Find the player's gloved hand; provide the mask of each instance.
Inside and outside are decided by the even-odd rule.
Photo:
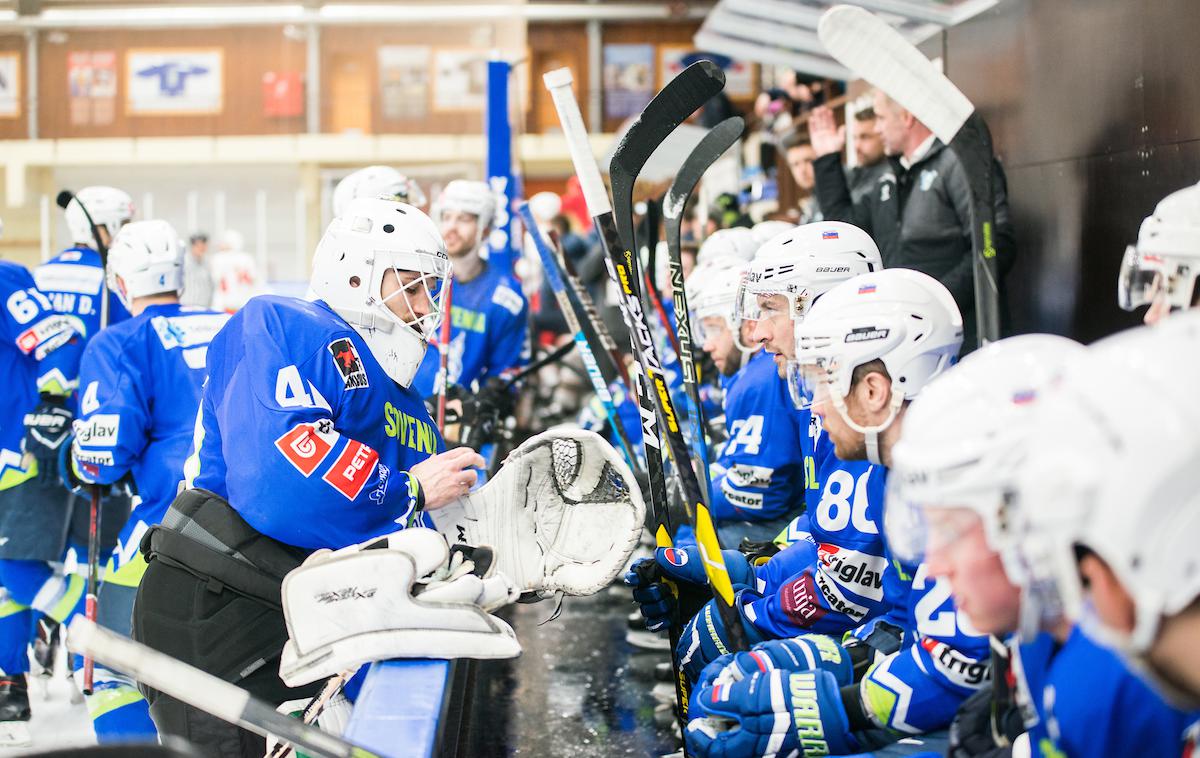
[[[57,467],[60,450],[71,434],[73,415],[66,406],[66,397],[42,393],[39,404],[30,412],[24,416],[25,436],[25,451],[36,460],[39,470],[39,478],[51,481],[58,479]]]
[[[1018,707],[1010,704],[1001,713],[996,713],[992,687],[985,687],[967,698],[960,706],[949,729],[949,748],[946,754],[951,758],[1005,758],[1013,753],[1012,744],[1025,730]],[[1002,744],[996,738],[998,733],[1003,736]]]
[[[685,624],[674,654],[689,682],[696,682],[704,668],[721,656],[731,652],[725,625],[722,619],[715,600],[711,600]],[[752,646],[764,640],[762,634],[738,612],[747,643]],[[735,598],[735,607],[741,606]]]
[[[822,669],[834,675],[839,685],[844,686],[852,683],[854,673],[851,656],[835,639],[826,635],[814,634],[805,634],[793,638],[770,640],[754,645],[751,650],[720,656],[704,668],[696,683],[696,689],[711,685],[720,678],[729,682],[740,681],[756,673],[778,669],[791,672]]]
[[[708,580],[703,568],[699,547],[694,545],[680,548],[657,548],[653,558],[643,558],[634,562],[624,577],[625,583],[633,588],[633,597],[650,631],[659,631],[667,626],[676,602],[674,594],[663,581],[664,578],[701,587],[708,587]],[[735,590],[754,586],[754,573],[744,555],[732,550],[723,550],[725,563]]]
[[[710,758],[796,755],[809,756],[842,755],[859,752],[860,746],[849,730],[849,720],[842,704],[840,687],[835,676],[827,671],[788,672],[777,670],[756,673],[740,681],[731,683],[720,682],[698,689],[693,699],[702,709],[688,723],[685,737],[690,754]]]
[[[88,482],[82,478],[75,466],[72,453],[72,446],[73,437],[69,437],[59,448],[57,467],[60,481],[69,492],[78,495],[82,494],[84,489]]]
[[[486,463],[481,455],[469,448],[460,447],[431,457],[413,466],[409,471],[409,475],[417,480],[423,499],[424,510],[436,510],[467,494],[477,481],[478,473],[472,469],[485,467]]]

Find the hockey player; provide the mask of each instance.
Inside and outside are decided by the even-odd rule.
[[[263,276],[255,257],[246,251],[244,236],[234,229],[227,229],[222,233],[216,252],[211,257],[209,264],[214,283],[213,309],[232,313],[243,307],[251,298],[264,293]]]
[[[43,517],[65,525],[71,501],[58,481],[56,454],[69,433],[71,415],[62,396],[62,352],[69,354],[68,344],[80,342],[86,328],[78,317],[57,312],[48,298],[36,286],[31,272],[16,264],[0,260],[0,301],[4,304],[0,320],[0,372],[5,378],[5,391],[0,394],[0,549],[10,558],[58,559],[62,547],[59,543],[53,552],[22,553],[17,550],[38,549],[27,538],[26,525],[42,525]],[[40,598],[39,610],[57,613],[61,621],[82,595],[81,585],[73,597],[64,586],[37,599],[37,586],[6,587],[0,589],[0,746],[30,745],[28,726],[30,711],[25,673],[30,669],[27,647],[33,620],[29,602]],[[39,401],[50,404],[50,410],[38,409]],[[1,573],[7,561],[0,561]]]
[[[1136,244],[1126,249],[1118,281],[1118,305],[1129,312],[1143,305],[1149,306],[1144,316],[1145,323],[1152,325],[1173,311],[1191,308],[1200,304],[1200,293],[1196,289],[1197,279],[1200,275],[1200,183],[1172,193],[1159,202],[1153,214],[1145,218],[1141,226]]]
[[[987,638],[978,635],[955,611],[947,583],[933,581],[926,566],[898,561],[888,552],[884,594],[904,612],[903,641],[888,655],[880,647],[862,680],[852,683],[820,661],[843,658],[847,653],[791,660],[777,652],[782,643],[772,642],[750,659],[719,659],[705,670],[693,698],[693,713],[686,739],[697,755],[764,755],[798,749],[813,754],[844,754],[945,728],[963,699],[986,684],[989,675]],[[796,358],[808,398],[841,459],[873,458],[888,465],[910,401],[932,380],[952,364],[962,341],[962,319],[949,292],[931,277],[906,269],[892,269],[853,278],[828,291],[810,310],[797,332]],[[849,500],[830,512],[853,522],[857,504]],[[925,750],[937,741],[927,736]],[[771,663],[749,668],[756,661]]]
[[[907,559],[924,553],[931,574],[949,581],[956,603],[978,631],[1009,639],[1011,694],[1005,700],[1015,703],[1012,717],[991,718],[996,701],[982,693],[962,708],[953,733],[955,755],[989,754],[1015,740],[1015,749],[1051,756],[1170,754],[1176,751],[1187,718],[1164,703],[1122,665],[1117,656],[1088,639],[1036,586],[1027,583],[1028,563],[1019,543],[1020,505],[1013,498],[1019,474],[1027,464],[1027,452],[1037,444],[1033,432],[1042,404],[1056,401],[1054,387],[1088,352],[1068,339],[1046,335],[1027,335],[995,343],[974,354],[922,393],[907,415],[902,440],[896,445],[886,521],[890,546]],[[1058,444],[1080,432],[1080,425],[1069,425]],[[1063,503],[1043,504],[1048,513],[1058,512]]]
[[[712,467],[710,508],[723,544],[737,546],[744,538],[754,542],[768,541],[778,534],[803,503],[803,466],[799,446],[770,444],[771,440],[800,438],[784,382],[780,382],[771,358],[758,346],[746,347],[754,325],[735,316],[736,295],[746,266],[736,258],[717,258],[700,267],[689,281],[689,305],[694,313],[698,339],[727,383],[723,407],[727,439]]]
[[[334,190],[332,201],[332,210],[335,217],[342,215],[352,200],[360,198],[383,198],[395,200],[423,209],[427,204],[427,200],[417,183],[390,166],[373,165],[353,172],[339,181]]]
[[[735,258],[747,262],[751,261],[765,240],[760,240],[751,229],[742,227],[735,227],[726,229],[719,229],[715,231],[701,243],[696,259],[696,266],[721,258]]]
[[[137,548],[148,526],[159,523],[175,495],[195,425],[209,342],[229,318],[227,314],[179,305],[183,274],[183,247],[174,229],[164,220],[127,223],[118,233],[109,252],[107,271],[109,286],[133,317],[101,332],[85,349],[80,372],[81,396],[79,417],[74,423],[73,474],[85,482],[110,485],[129,477],[139,498],[117,541],[116,549],[106,568],[98,600],[99,623],[128,636],[134,595],[146,565]],[[133,681],[118,673],[97,668],[93,691],[86,699],[99,741],[155,740],[157,735],[146,706]]]
[[[451,323],[447,381],[469,391],[477,385],[481,389],[492,379],[500,379],[527,363],[529,358],[528,307],[517,280],[491,266],[482,255],[495,213],[495,197],[485,182],[456,180],[449,183],[435,202],[432,215],[439,225],[453,269],[453,284],[451,294]],[[434,394],[439,365],[438,351],[428,351],[412,384],[424,397]]]
[[[444,454],[441,438],[411,382],[441,318],[442,289],[451,267],[435,223],[414,207],[382,199],[358,199],[330,225],[315,251],[311,284],[316,301],[270,296],[252,299],[215,337],[208,350],[208,375],[182,490],[159,526],[152,527],[142,542],[148,565],[134,602],[133,638],[244,687],[260,698],[277,703],[314,694],[321,682],[298,689],[287,689],[279,678],[279,655],[287,636],[279,603],[281,578],[314,550],[343,548],[424,521],[423,511],[436,509],[465,494],[474,483],[482,457],[465,447]],[[144,690],[160,734],[184,737],[214,755],[263,755],[264,741],[157,692]]]

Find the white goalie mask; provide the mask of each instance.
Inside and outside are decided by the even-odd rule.
[[[685,282],[685,286],[697,344],[703,345],[707,338],[703,320],[710,318],[722,318],[733,335],[734,345],[742,355],[741,365],[745,365],[751,354],[759,348],[756,344],[748,346],[743,343],[741,333],[742,319],[736,314],[736,301],[742,278],[747,270],[746,262],[737,257],[719,257],[698,265]]]
[[[902,434],[892,451],[884,523],[889,548],[900,560],[916,564],[932,551],[943,550],[961,534],[944,519],[927,519],[931,511],[969,511],[980,519],[989,548],[999,554],[1011,583],[1021,587],[1029,573],[1019,554],[1019,536],[1012,494],[1028,448],[1035,410],[1070,362],[1087,353],[1083,346],[1065,337],[1032,333],[989,344],[931,382],[912,403],[906,414]],[[1020,630],[1027,640],[1047,624],[1047,615],[1030,592],[1023,592]]]
[[[1030,572],[1028,581],[1046,601],[1057,603],[1065,620],[1078,621],[1088,634],[1119,651],[1144,670],[1150,670],[1144,656],[1157,636],[1163,619],[1187,607],[1200,593],[1200,571],[1195,564],[1197,443],[1196,430],[1200,423],[1200,401],[1194,389],[1200,381],[1200,313],[1187,313],[1152,327],[1139,327],[1094,343],[1083,360],[1073,362],[1056,388],[1037,409],[1036,424],[1016,488],[1020,548]],[[1078,563],[1081,548],[1096,554],[1112,569],[1136,606],[1132,634],[1106,625],[1086,600]]]
[[[796,349],[795,368],[788,376],[794,383],[794,395],[804,403],[830,402],[847,425],[864,436],[869,461],[880,465],[878,437],[896,418],[904,402],[915,397],[927,383],[954,364],[963,339],[962,317],[949,291],[935,279],[917,271],[897,268],[856,276],[830,289],[814,304],[795,332]],[[891,379],[891,404],[888,417],[878,425],[864,426],[851,419],[846,403],[856,367],[880,359]]]
[[[362,337],[386,373],[400,385],[408,388],[423,358],[428,342],[436,336],[443,314],[444,286],[450,275],[450,264],[441,235],[430,218],[413,206],[389,200],[362,198],[351,201],[344,214],[333,220],[319,243],[314,255],[311,291],[345,319]],[[400,287],[384,296],[385,275],[393,271]]]
[[[1159,202],[1153,214],[1145,218],[1140,228],[1137,243],[1126,248],[1118,280],[1118,304],[1123,310],[1131,311],[1141,306],[1151,304],[1160,294],[1164,294],[1171,310],[1191,308],[1196,294],[1196,283],[1200,273],[1200,183],[1172,193]]]
[[[135,298],[164,293],[180,294],[183,284],[184,248],[174,228],[164,220],[129,222],[119,230],[109,250],[106,275],[109,289],[115,293],[127,310]]]
[[[396,169],[388,166],[374,165],[355,171],[339,181],[334,190],[332,204],[334,217],[343,215],[352,200],[360,198],[373,198],[394,200],[418,207],[426,206],[427,200],[417,183]]]
[[[73,243],[85,245],[94,249],[99,249],[91,225],[88,220],[89,216],[97,228],[106,228],[110,242],[122,226],[133,218],[135,210],[131,197],[122,190],[107,186],[91,186],[81,189],[66,207],[64,213],[66,222]]]

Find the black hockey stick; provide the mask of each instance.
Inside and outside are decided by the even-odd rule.
[[[979,346],[1000,338],[998,275],[994,242],[995,215],[994,188],[995,160],[990,133],[986,124],[969,99],[916,48],[883,20],[857,6],[837,5],[825,12],[819,24],[819,38],[830,54],[853,72],[878,88],[910,112],[955,153],[964,169],[971,195],[971,224],[974,284]]]
[[[68,639],[71,648],[94,657],[108,667],[124,672],[139,682],[230,723],[264,736],[272,734],[306,752],[328,758],[372,758],[375,754],[298,720],[277,712],[273,706],[255,698],[245,690],[199,669],[97,625],[89,620],[77,616],[70,622]]]
[[[623,245],[608,197],[588,145],[586,131],[571,88],[570,70],[564,68],[544,75],[545,82],[553,97],[590,213],[595,220],[611,264],[610,272],[618,286],[640,368],[638,385],[643,399],[657,406],[648,412],[643,403],[643,435],[649,456],[659,454],[655,417],[662,419],[669,450],[676,462],[686,508],[693,523],[705,571],[728,634],[731,648],[746,649],[744,631],[734,604],[734,594],[712,519],[703,498],[692,462],[647,321],[640,290],[640,268],[631,248]],[[708,61],[702,61],[687,68],[655,97],[621,143],[637,144],[637,150],[644,155],[638,168],[658,144],[646,144],[657,136],[659,142],[725,84],[722,70]],[[660,545],[670,544],[671,532],[664,533],[665,524],[660,523],[657,536]],[[635,163],[624,163],[620,147],[613,163],[625,168]],[[642,127],[648,118],[662,119],[658,124]],[[619,181],[630,189],[633,180],[623,176]],[[664,498],[661,518],[669,519]]]
[[[643,291],[646,300],[656,313],[673,351],[678,355],[680,351],[680,345],[672,324],[666,312],[656,280],[657,272],[657,253],[658,231],[661,214],[661,204],[652,198],[645,202],[646,211],[643,217],[645,236],[643,248],[644,253],[639,260],[645,260],[646,264],[643,273]]]
[[[557,261],[561,266],[571,293],[579,304],[585,316],[584,329],[590,328],[603,349],[603,354],[608,354],[611,375],[606,374],[605,379],[611,382],[619,378],[623,384],[626,396],[632,402],[636,402],[634,388],[625,359],[594,303],[586,287],[580,279],[570,259],[560,249],[555,251]]]
[[[689,155],[667,192],[663,204],[663,211],[675,313],[675,323],[683,381],[689,400],[689,410],[702,466],[702,477],[706,485],[705,489],[711,499],[711,485],[708,468],[708,446],[699,390],[700,375],[696,364],[689,309],[684,284],[681,250],[681,227],[684,209],[689,198],[703,175],[740,137],[744,129],[744,119],[735,116],[721,122],[705,136]]]
[[[637,458],[632,449],[629,436],[618,414],[611,394],[567,292],[566,287],[552,248],[540,232],[527,204],[520,204],[518,211],[539,255],[546,276],[576,346],[594,390],[605,410],[606,416],[614,431],[622,451],[633,472],[638,470]]]
[[[94,484],[89,486],[88,568],[85,607],[85,617],[94,623],[98,616],[98,608],[100,511],[101,485]],[[56,197],[56,204],[65,211],[72,201],[78,205],[88,222],[100,258],[102,274],[100,296],[99,329],[107,328],[109,317],[109,293],[107,283],[107,269],[108,247],[84,203],[71,190],[63,189]],[[91,696],[94,683],[94,662],[91,657],[85,655],[82,694]]]

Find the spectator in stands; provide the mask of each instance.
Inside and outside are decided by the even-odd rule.
[[[208,236],[203,232],[197,232],[189,238],[189,254],[185,257],[183,290],[180,301],[183,305],[207,308],[211,306],[213,298],[213,278],[206,259],[208,247]]]
[[[877,191],[866,193],[856,205],[840,162],[846,133],[838,127],[831,109],[819,107],[812,112],[808,127],[817,157],[814,163],[817,196],[826,219],[853,223],[871,234],[880,250],[884,266],[916,269],[938,279],[953,295],[964,318],[963,354],[977,347],[971,227],[970,195],[964,171],[955,155],[909,112],[879,91],[873,96],[877,126],[891,170],[884,172],[877,182]],[[1006,194],[1006,179],[998,162],[994,171],[995,221],[993,240],[1000,276],[1002,325],[1008,323],[1003,278],[1015,259],[1015,245]]]
[[[873,190],[882,176],[890,167],[886,160],[882,138],[877,129],[877,121],[875,111],[871,106],[855,112],[852,127],[853,146],[856,158],[856,166],[848,171],[847,177],[854,203],[860,203],[864,195]]]
[[[814,191],[815,186],[814,161],[816,155],[813,145],[805,132],[793,132],[783,142],[785,157],[794,181],[800,193],[798,204],[799,218],[798,223],[803,224],[823,220],[822,211]]]

